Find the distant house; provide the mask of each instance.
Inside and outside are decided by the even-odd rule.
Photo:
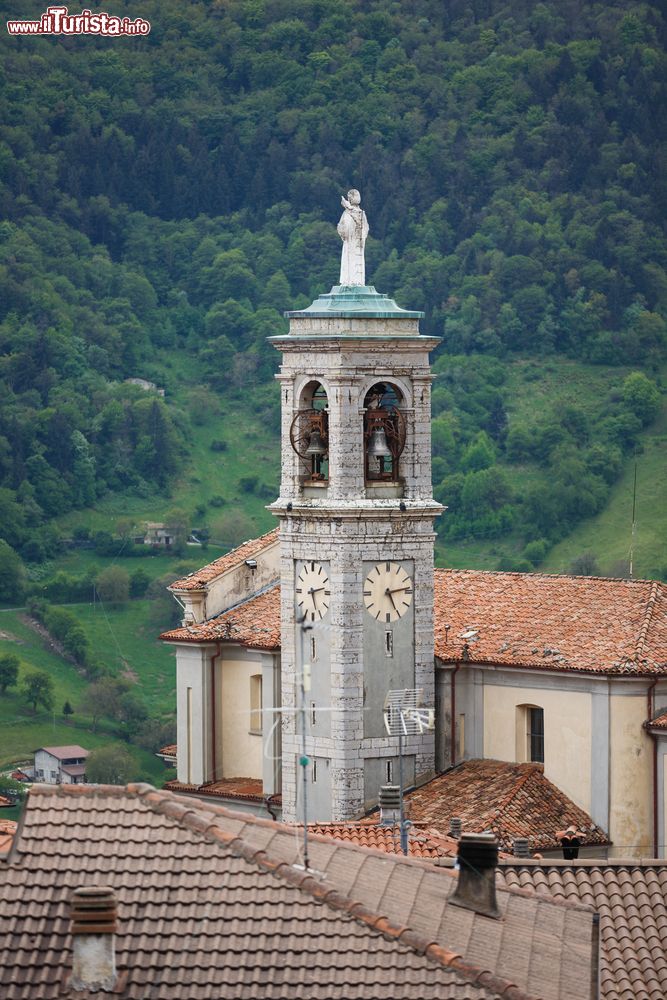
[[[71,745],[67,746],[38,748],[34,755],[35,781],[50,784],[80,784],[86,782],[85,771],[85,763],[90,751],[78,745]]]
[[[145,526],[145,534],[143,538],[143,543],[147,545],[170,547],[174,540],[174,530],[169,526],[160,522],[147,522]]]
[[[125,383],[135,385],[146,391],[155,391],[159,396],[164,397],[165,395],[165,390],[159,387],[153,382],[140,378],[133,377],[125,379]]]

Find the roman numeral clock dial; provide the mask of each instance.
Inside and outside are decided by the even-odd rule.
[[[326,571],[322,565],[311,560],[303,565],[298,575],[296,589],[296,604],[298,615],[302,620],[313,622],[322,619],[328,611],[330,600],[330,588],[329,579]]]
[[[384,562],[375,565],[368,574],[364,582],[363,592],[364,604],[370,615],[377,620],[384,623],[391,623],[402,617],[411,605],[413,596],[413,584],[406,570],[396,563]]]

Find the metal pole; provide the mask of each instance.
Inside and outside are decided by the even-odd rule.
[[[403,711],[401,707],[399,710],[399,787],[400,791],[399,802],[399,815],[400,837],[401,851],[406,857],[408,853],[407,828],[404,821],[403,780]]]
[[[300,762],[302,769],[303,832],[304,848],[304,868],[309,871],[308,835],[307,820],[307,771],[308,757],[306,753],[306,720],[305,697],[305,673],[304,650],[304,634],[309,627],[302,620],[300,631],[301,668],[300,673],[300,704],[302,751]]]

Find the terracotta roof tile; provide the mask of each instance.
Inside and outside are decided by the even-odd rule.
[[[435,653],[444,662],[488,662],[543,669],[629,674],[661,673],[667,671],[667,585],[651,581],[438,569],[435,573]],[[463,633],[477,631],[477,638],[465,640]]]
[[[193,590],[204,589],[207,583],[255,555],[278,540],[278,529],[276,528],[258,538],[246,541],[241,545],[184,578],[174,581],[168,589],[175,590]]]
[[[499,867],[497,879],[499,885],[547,894],[556,900],[580,901],[595,907],[600,915],[600,983],[602,1000],[630,1000],[664,1000],[667,993],[667,864],[660,861],[635,862],[631,864],[614,861],[545,862],[519,863],[515,861],[503,861]]]
[[[17,829],[17,824],[15,821],[7,820],[0,820],[0,856],[5,855],[9,852]]]
[[[234,608],[214,618],[202,623],[176,628],[163,633],[159,638],[168,642],[185,642],[194,643],[216,641],[235,643],[257,649],[276,650],[280,648],[280,589],[278,584],[269,590]]]
[[[654,729],[667,730],[667,712],[662,714],[656,718],[652,720],[648,720],[645,724],[648,728]]]
[[[312,835],[309,843],[311,871],[302,870],[301,842],[292,828],[142,785],[123,787],[84,786],[34,786],[10,860],[0,867],[0,940],[6,953],[0,964],[0,994],[8,1000],[49,1000],[70,996],[65,985],[72,956],[66,908],[70,890],[83,884],[111,884],[119,899],[118,964],[126,980],[120,994],[128,1000],[154,993],[165,1000],[230,995],[245,1000],[315,1000],[344,995],[352,1000],[501,1000],[526,1000],[531,997],[582,999],[582,991],[566,993],[559,987],[565,966],[577,972],[580,986],[591,978],[592,913],[585,908],[498,890],[504,920],[496,922],[447,904],[457,878],[445,869]],[[529,973],[534,984],[501,974],[498,968],[530,927],[540,927],[542,946]],[[477,966],[440,934],[442,912],[449,913],[449,927],[465,922],[479,953]],[[573,954],[561,927],[568,925],[586,949]],[[483,944],[493,936],[493,948]]]
[[[380,825],[375,820],[355,823],[308,823],[309,832],[364,847],[374,848],[390,854],[401,854],[400,841],[400,834],[397,827]],[[455,858],[459,847],[457,841],[437,830],[424,825],[412,825],[409,830],[408,848],[410,857],[434,859],[442,857]]]
[[[608,844],[608,838],[590,817],[544,776],[542,766],[538,764],[517,764],[488,759],[467,761],[430,781],[405,797],[410,819],[432,825],[441,830],[449,829],[451,817],[461,817],[463,832],[494,831],[503,849],[511,853],[513,839],[528,836],[533,851],[557,849],[561,846],[554,833],[573,823],[585,834],[585,844]]]
[[[167,782],[164,787],[168,790],[188,794],[199,794],[216,798],[225,798],[252,801],[264,801],[267,797],[263,792],[263,784],[262,779],[240,777],[236,778],[222,779],[202,785],[198,785],[183,783],[176,780]],[[281,796],[271,796],[272,801],[280,801]]]
[[[177,744],[173,744],[161,748],[157,753],[157,755],[161,756],[176,757],[177,753]]]

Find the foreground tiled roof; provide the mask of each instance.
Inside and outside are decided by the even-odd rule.
[[[601,997],[606,1000],[663,1000],[667,995],[667,864],[663,861],[617,861],[601,863],[590,860],[575,862],[531,862],[519,864],[503,862],[498,871],[498,883],[506,887],[532,890],[558,900],[580,902],[595,907],[600,917],[600,975]]]
[[[261,537],[244,542],[243,544],[189,575],[172,583],[169,589],[174,590],[197,590],[205,588],[206,584],[230,569],[251,558],[278,539],[278,529],[276,528]]]
[[[278,585],[237,607],[203,623],[179,627],[163,633],[159,638],[168,642],[197,642],[223,641],[236,643],[256,649],[275,650],[280,649],[280,589]]]
[[[650,729],[667,730],[667,713],[663,713],[655,719],[649,720],[644,724]]]
[[[376,821],[353,823],[316,823],[308,824],[309,832],[333,839],[355,844],[359,846],[373,848],[392,854],[401,854],[400,835],[397,827],[381,826]],[[459,843],[452,838],[426,826],[412,825],[409,830],[408,848],[410,857],[433,859],[444,857],[456,858]]]
[[[504,849],[511,852],[513,839],[528,836],[533,851],[558,849],[561,842],[554,837],[556,832],[573,823],[585,834],[585,844],[608,844],[608,838],[590,817],[544,776],[542,765],[529,763],[517,764],[488,759],[467,761],[432,780],[406,797],[410,819],[431,824],[441,830],[449,829],[451,817],[461,817],[463,832],[493,831]]]
[[[72,956],[66,903],[72,890],[83,885],[111,885],[119,899],[117,950],[123,983],[114,997],[193,1000],[225,996],[248,1000],[314,1000],[335,997],[363,1000],[401,998],[455,1000],[583,999],[592,971],[593,914],[589,909],[499,889],[500,920],[491,920],[447,903],[457,878],[448,870],[315,836],[310,838],[310,871],[304,871],[300,838],[294,829],[136,784],[125,789],[106,786],[34,786],[9,862],[0,865],[0,941],[5,952],[0,965],[0,994],[4,1000],[51,1000],[72,995],[65,986]]]
[[[173,744],[161,748],[156,755],[158,756],[177,757],[177,744]]]
[[[439,569],[435,573],[435,653],[442,662],[486,662],[544,669],[620,674],[650,674],[667,672],[667,586],[656,581],[637,581],[599,578]],[[477,638],[463,636],[477,631]]]

